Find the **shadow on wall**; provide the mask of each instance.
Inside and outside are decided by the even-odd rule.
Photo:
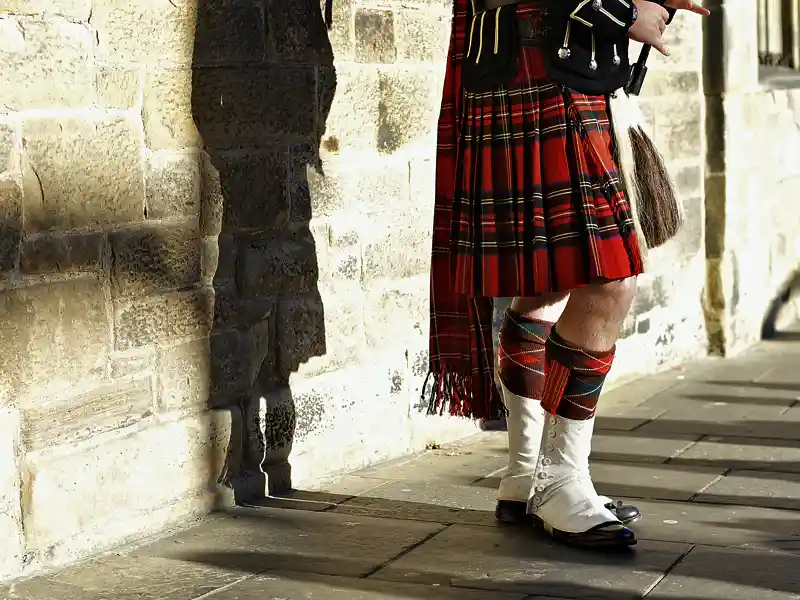
[[[778,331],[778,323],[783,311],[787,308],[794,297],[796,297],[800,288],[800,268],[797,268],[790,276],[779,290],[777,294],[770,304],[762,324],[761,336],[763,340],[788,339],[797,339],[797,332],[787,333]]]
[[[210,347],[210,408],[229,408],[234,416],[230,447],[221,484],[233,490],[237,504],[263,496],[266,474],[271,495],[291,490],[291,469],[288,461],[297,420],[288,375],[307,359],[325,354],[324,310],[317,286],[319,272],[315,244],[308,225],[312,215],[307,168],[321,169],[319,147],[336,87],[332,50],[318,0],[271,0],[229,3],[216,0],[199,0],[193,62],[192,113],[203,142],[201,230],[208,248],[219,248],[213,284],[216,300]]]

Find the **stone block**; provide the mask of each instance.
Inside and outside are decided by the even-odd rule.
[[[376,147],[378,136],[378,126],[380,111],[379,100],[380,96],[379,85],[379,76],[375,69],[360,65],[343,65],[337,68],[337,80],[336,93],[324,129],[323,146],[333,146],[338,149],[371,149]]]
[[[141,151],[141,126],[136,120],[117,117],[93,120],[72,118],[30,118],[23,123],[23,141],[27,150],[27,178],[25,187],[26,231],[33,232],[49,229],[67,229],[121,223],[142,220],[144,196]]]
[[[215,285],[215,303],[214,326],[215,330],[223,330],[231,327],[242,328],[263,320],[270,314],[274,313],[275,298],[267,296],[258,296],[248,299],[243,299],[240,295],[233,280],[216,280]]]
[[[135,380],[114,382],[96,387],[84,393],[65,397],[61,394],[43,398],[30,399],[21,405],[21,440],[27,452],[60,445],[71,446],[105,432],[129,427],[152,414],[155,405],[150,377]]]
[[[176,64],[191,64],[194,49],[197,1],[193,0],[175,0],[171,2],[162,2],[158,0],[134,0],[122,4],[114,0],[98,0],[93,3],[91,22],[97,33],[97,52],[99,62],[117,65],[141,64],[152,65],[167,63]]]
[[[288,137],[307,137],[315,134],[317,125],[315,68],[309,65],[287,66],[268,65],[212,68],[198,68],[194,70],[192,87],[194,119],[207,147],[220,149],[273,144],[278,140]]]
[[[63,108],[80,108],[92,106],[95,98],[93,68],[93,42],[90,30],[87,26],[58,19],[44,21],[23,19],[19,21],[7,18],[0,20],[0,54],[3,64],[2,84],[0,88],[0,106],[9,111],[32,109]],[[50,4],[46,0],[40,4]]]
[[[19,414],[15,408],[2,408],[0,412],[0,541],[0,575],[3,579],[17,576],[22,566],[22,558],[24,551],[24,541],[21,527],[22,521],[20,506],[19,447]]]
[[[91,0],[0,0],[0,13],[12,15],[38,16],[51,17],[58,16],[65,17],[73,21],[88,21],[91,11]]]
[[[208,289],[192,290],[194,291],[168,293],[135,300],[120,301],[115,304],[114,317],[116,332],[116,349],[123,351],[146,346],[160,342],[205,337],[209,332],[213,307],[213,298]]]
[[[413,141],[432,140],[435,135],[439,108],[439,91],[435,83],[436,79],[432,71],[424,69],[383,71],[379,75],[379,113],[377,147],[382,153],[390,154]]]
[[[317,0],[297,0],[291,3],[267,3],[267,21],[270,25],[269,32],[272,49],[279,61],[298,62],[319,62],[331,64],[333,60],[333,49],[326,30],[321,9],[321,3]]]
[[[417,63],[424,62],[442,62],[446,60],[450,36],[451,16],[448,11],[431,9],[424,7],[404,8],[397,12],[395,26],[397,51],[399,60]]]
[[[289,202],[286,186],[287,173],[286,154],[284,150],[277,149],[267,153],[252,154],[224,153],[212,158],[213,165],[218,172],[224,205],[222,213],[222,228],[224,232],[243,230],[270,230],[282,228],[289,221]]]
[[[112,352],[110,357],[111,377],[115,379],[119,379],[154,375],[155,371],[156,357],[156,352],[154,348],[149,347],[147,348],[140,348],[125,352]]]
[[[96,75],[97,97],[98,106],[107,109],[118,109],[125,110],[137,107],[140,103],[142,88],[142,73],[136,69],[100,69]]]
[[[670,172],[674,179],[678,193],[682,199],[688,198],[702,195],[703,185],[704,187],[703,171],[701,165],[697,164],[685,166],[679,168],[671,167]]]
[[[429,315],[428,276],[423,275],[387,286],[381,285],[372,285],[365,300],[365,328],[369,346],[376,348],[398,347],[407,345],[426,334]]]
[[[4,348],[0,356],[0,404],[14,398],[21,401],[28,397],[37,397],[48,392],[68,389],[83,381],[97,381],[105,376],[111,341],[103,284],[95,278],[87,277],[70,281],[40,285],[3,292],[0,296],[0,320],[4,325],[0,330],[0,347]]]
[[[699,102],[686,102],[679,104],[666,100],[656,105],[656,137],[655,142],[667,160],[691,159],[699,163],[703,157],[702,137],[703,133],[703,127]]]
[[[276,349],[278,353],[278,364],[280,375],[286,377],[312,358],[323,357],[327,353],[326,332],[326,311],[321,297],[317,292],[279,299],[276,320]],[[358,325],[351,319],[351,325]]]
[[[700,95],[700,73],[694,70],[688,71],[660,69],[654,70],[652,72],[648,71],[646,83],[643,87],[642,92],[642,98],[659,98],[673,94],[678,94],[686,98],[692,95]]]
[[[4,122],[0,121],[0,173],[8,170],[12,170],[12,162],[16,149],[16,125],[12,122]]]
[[[192,226],[180,226],[168,227],[152,226],[141,230],[127,231],[109,234],[112,253],[111,279],[114,296],[148,295],[152,292],[191,287],[201,280],[201,245],[197,230]]]
[[[199,147],[203,144],[194,119],[194,107],[192,101],[192,71],[186,67],[179,69],[166,69],[153,71],[146,74],[143,95],[143,114],[146,146],[153,150],[190,147]],[[220,97],[216,97],[216,102],[220,103]]]
[[[26,275],[40,275],[47,274],[98,271],[104,268],[107,247],[105,235],[98,233],[80,233],[57,235],[44,234],[26,238],[22,249],[21,266],[22,273]]]
[[[163,412],[194,410],[208,407],[211,372],[210,367],[211,363],[210,346],[208,339],[204,338],[174,347],[158,349],[158,387],[157,410]]]
[[[224,208],[224,198],[221,185],[219,170],[209,154],[203,150],[200,156],[200,169],[201,185],[200,200],[201,204],[200,211],[200,227],[203,234],[207,236],[217,236],[221,233]]]
[[[213,0],[198,0],[197,5],[197,18],[194,42],[193,65],[212,65],[262,61],[265,55],[266,23],[273,27],[272,20],[265,20],[264,10],[261,3],[250,0],[235,0],[227,2],[220,2]]]
[[[395,14],[389,10],[379,10],[364,8],[356,8],[354,25],[355,43],[355,54],[357,62],[368,63],[379,63],[386,64],[395,62],[397,54],[395,43]]]
[[[272,315],[268,314],[260,321],[251,323],[246,326],[212,334],[210,343],[211,384],[211,403],[216,406],[221,406],[234,396],[250,392],[256,384],[256,380],[262,378],[268,383],[273,379],[274,369],[273,324]]]
[[[0,274],[8,272],[16,268],[19,258],[23,224],[23,199],[22,192],[18,184],[13,179],[0,179]]]
[[[355,47],[354,43],[353,22],[353,0],[340,0],[333,4],[333,22],[328,34],[334,54],[338,61],[351,61],[354,57]]]
[[[363,277],[365,281],[381,278],[393,279],[410,277],[428,272],[430,268],[430,232],[428,227],[418,227],[409,226],[386,229],[380,237],[371,231],[370,240],[364,242],[363,249]]]
[[[149,155],[146,166],[145,180],[146,198],[146,216],[151,219],[160,219],[182,217],[199,218],[201,209],[201,178],[199,158],[198,154],[178,154],[167,152],[156,152]]]
[[[222,411],[189,416],[177,422],[144,425],[92,439],[67,448],[54,448],[27,454],[23,464],[23,513],[29,559],[34,562],[61,562],[78,554],[96,551],[130,537],[157,531],[172,521],[193,516],[186,511],[187,501],[213,489],[222,467],[230,433],[230,416]],[[98,510],[98,498],[103,498],[103,510]]]
[[[319,274],[314,239],[307,227],[295,232],[288,231],[283,234],[251,245],[242,251],[237,277],[237,285],[241,295],[244,299],[281,294],[311,291],[317,281]]]

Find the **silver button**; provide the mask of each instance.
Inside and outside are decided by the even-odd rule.
[[[555,450],[555,448],[552,444],[548,444],[547,447],[547,451],[552,452],[556,451]],[[551,459],[545,459],[549,461]]]
[[[550,425],[557,425],[558,423],[558,421],[556,417],[551,417],[550,423],[552,424]]]
[[[536,487],[536,490],[540,492],[542,492],[547,488],[543,485],[541,485]]]
[[[546,473],[542,472],[540,472],[539,471],[538,476],[541,479],[545,479],[548,477]]]
[[[532,502],[533,506],[538,507],[541,503],[541,498],[537,496],[534,496],[532,500]]]
[[[552,461],[548,458],[546,457],[542,459],[542,464],[546,466],[550,465]]]
[[[563,47],[559,49],[558,53],[558,57],[563,60],[564,60],[568,59],[571,55],[571,51],[569,48]]]
[[[589,69],[592,71],[596,71],[598,67],[598,64],[596,60],[592,59],[589,64]]]
[[[548,433],[548,435],[551,439],[556,437],[557,435],[556,431],[551,429]]]
[[[592,3],[592,8],[596,11],[600,11],[603,7],[602,0],[593,0]]]

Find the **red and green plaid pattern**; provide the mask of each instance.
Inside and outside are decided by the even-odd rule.
[[[490,419],[502,414],[502,404],[493,382],[492,297],[535,296],[548,292],[563,292],[595,281],[627,278],[643,271],[630,211],[612,152],[612,135],[605,96],[587,96],[556,85],[545,73],[540,48],[521,47],[516,78],[506,86],[484,94],[469,94],[462,89],[460,60],[466,50],[472,15],[469,0],[454,0],[454,16],[438,130],[436,193],[432,255],[430,356],[432,381],[430,411]],[[536,1],[519,6],[519,13],[537,24],[542,12]]]

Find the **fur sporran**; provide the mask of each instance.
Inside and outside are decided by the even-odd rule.
[[[684,218],[683,207],[676,190],[675,184],[666,167],[663,157],[643,128],[644,119],[637,102],[621,89],[610,100],[610,110],[616,142],[618,164],[627,192],[636,229],[639,234],[641,248],[643,253],[648,249],[657,248],[673,238],[681,228]]]

